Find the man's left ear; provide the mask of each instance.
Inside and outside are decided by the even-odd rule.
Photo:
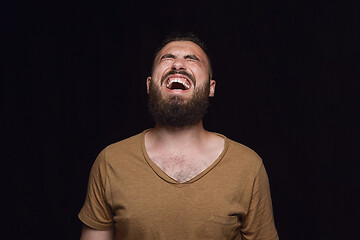
[[[215,91],[216,81],[211,79],[210,82],[210,86],[209,97],[213,97],[215,93]]]
[[[148,95],[149,94],[150,86],[151,77],[148,77],[146,81],[147,91]]]

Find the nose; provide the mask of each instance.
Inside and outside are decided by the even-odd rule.
[[[175,59],[172,65],[172,70],[185,70],[186,68],[186,67],[185,63],[183,59],[178,58],[176,59]]]

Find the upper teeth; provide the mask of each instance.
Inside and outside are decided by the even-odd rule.
[[[171,78],[167,85],[167,87],[170,87],[172,83],[176,82],[179,83],[183,84],[188,90],[190,87],[186,80],[187,79],[179,78]]]

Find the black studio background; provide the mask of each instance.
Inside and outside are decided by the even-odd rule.
[[[359,82],[359,1],[244,0],[228,2],[192,1],[188,2],[154,1],[65,1],[29,2],[13,1],[4,5],[1,12],[4,27],[2,86],[1,103],[2,139],[1,196],[5,213],[1,215],[1,231],[10,234],[6,239],[79,239],[81,225],[76,216],[84,201],[89,170],[96,156],[105,146],[136,134],[154,125],[147,111],[145,80],[149,74],[154,50],[160,40],[170,31],[193,31],[206,41],[214,66],[214,77],[217,81],[216,95],[205,118],[205,127],[209,130],[221,133],[252,148],[262,157],[270,178],[276,225],[281,239],[358,239],[360,188],[358,146],[359,124],[358,110]]]

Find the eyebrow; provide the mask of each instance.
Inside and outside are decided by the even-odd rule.
[[[175,59],[176,59],[176,56],[173,54],[164,54],[160,59],[170,58]],[[199,60],[198,61],[200,60],[197,56],[193,55],[185,55],[184,58],[185,59]]]
[[[188,59],[197,60],[199,61],[199,58],[194,55],[188,55],[184,56],[184,59]]]
[[[160,59],[170,58],[174,58],[175,60],[176,56],[172,54],[164,54]]]

